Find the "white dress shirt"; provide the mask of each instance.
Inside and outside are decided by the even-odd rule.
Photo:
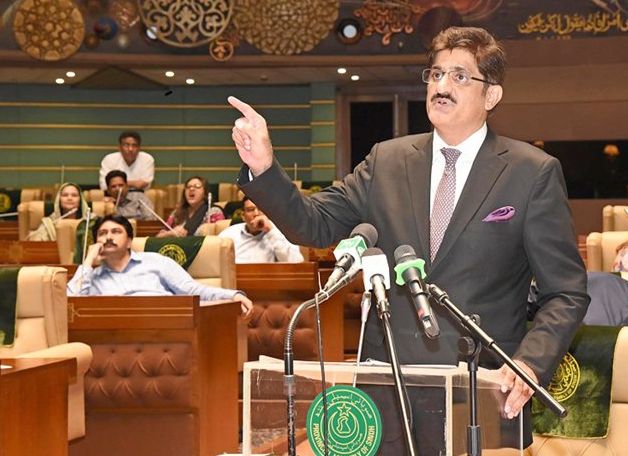
[[[288,262],[295,263],[305,261],[300,251],[299,247],[289,242],[276,226],[266,233],[262,232],[254,235],[246,231],[246,223],[239,223],[231,226],[219,233],[219,237],[224,237],[232,239],[234,243],[236,263],[257,263]]]
[[[445,143],[435,129],[433,136],[432,160],[431,175],[430,200],[430,215],[431,215],[437,188],[444,171],[446,162],[441,150],[443,147],[452,148],[459,150],[461,154],[456,162],[456,187],[455,191],[454,208],[457,203],[470,172],[471,168],[479,150],[485,139],[488,131],[486,123],[483,123],[482,127],[462,142],[456,146],[451,146]]]
[[[146,189],[150,188],[151,184],[154,179],[154,174],[155,162],[153,157],[146,152],[140,151],[134,163],[129,166],[124,159],[120,151],[108,154],[104,157],[101,163],[99,183],[102,190],[107,190],[105,178],[108,173],[113,170],[117,170],[124,171],[127,176],[127,181],[140,180],[148,182]]]

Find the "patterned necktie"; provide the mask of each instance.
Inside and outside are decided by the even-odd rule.
[[[451,148],[442,148],[441,151],[445,158],[446,162],[445,168],[436,191],[430,222],[430,258],[433,261],[439,248],[452,215],[454,207],[456,184],[456,173],[455,164],[461,153],[459,150]]]

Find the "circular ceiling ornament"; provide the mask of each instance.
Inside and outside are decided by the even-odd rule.
[[[78,7],[70,0],[23,0],[16,12],[13,23],[13,30],[16,41],[22,50],[35,59],[47,61],[56,61],[65,59],[71,56],[81,47],[85,34],[84,19]]]
[[[138,0],[142,21],[148,29],[153,30],[159,40],[169,45],[182,48],[190,48],[209,43],[221,34],[230,22],[233,6],[231,0]]]
[[[239,31],[241,37],[261,51],[268,54],[285,55],[298,54],[309,51],[322,41],[331,31],[338,16],[339,0],[236,0],[234,22]]]

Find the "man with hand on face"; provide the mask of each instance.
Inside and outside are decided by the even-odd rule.
[[[105,178],[108,173],[113,170],[121,170],[125,172],[127,177],[127,184],[131,192],[135,191],[142,192],[150,187],[154,178],[154,174],[155,162],[153,157],[149,154],[140,150],[141,144],[141,137],[139,133],[134,131],[124,131],[119,136],[119,151],[106,155],[102,160],[101,165],[99,183],[102,190],[107,190]]]
[[[107,186],[107,195],[104,200],[112,202],[116,205],[114,211],[118,215],[139,220],[156,220],[154,213],[152,202],[142,192],[128,192],[126,172],[118,170],[114,170],[109,172],[105,178]]]
[[[220,237],[231,238],[234,242],[236,259],[236,263],[304,262],[304,258],[297,246],[289,242],[274,224],[257,207],[249,198],[245,197],[243,201],[243,223],[233,225],[219,233]]]
[[[259,205],[293,243],[324,247],[346,237],[357,224],[371,223],[379,233],[379,244],[392,266],[395,262],[393,252],[400,245],[410,245],[426,263],[427,281],[441,287],[465,314],[479,314],[482,327],[515,362],[534,379],[547,385],[587,310],[586,274],[577,246],[561,166],[555,158],[526,143],[497,135],[487,127],[486,119],[502,98],[506,63],[503,49],[485,29],[466,27],[452,27],[439,33],[432,42],[422,79],[427,85],[426,109],[434,130],[428,133],[397,138],[374,145],[369,155],[337,186],[330,187],[307,198],[301,195],[274,157],[266,121],[251,106],[231,96],[228,102],[242,113],[231,133],[244,165],[238,179],[241,189]],[[391,321],[400,362],[404,364],[458,364],[457,341],[466,331],[440,306],[432,306],[440,327],[440,338],[428,339],[419,328],[407,290],[393,285],[388,293],[392,310]],[[444,402],[408,389],[416,429],[423,437],[415,438],[421,456],[446,454],[442,425]],[[498,369],[502,392],[506,393],[502,414],[509,419],[518,416],[534,392],[497,358],[483,349],[480,359],[481,366]],[[383,437],[379,455],[406,454],[397,407],[392,395],[381,394],[374,398],[383,414]],[[382,329],[373,305],[365,330],[364,357],[388,361]],[[539,308],[528,331],[526,324],[527,297],[533,275],[539,287]],[[524,447],[532,443],[528,405],[524,414]],[[501,424],[518,430],[518,422]],[[517,447],[518,439],[504,444]]]
[[[207,286],[197,282],[180,266],[172,259],[155,252],[134,252],[130,249],[133,235],[132,226],[126,218],[116,215],[108,215],[98,221],[93,229],[95,243],[90,246],[84,261],[66,287],[68,295],[109,295],[134,296],[175,295],[199,295],[201,300],[206,301],[225,299],[240,301],[243,314],[248,314],[252,308],[252,302],[241,291]]]

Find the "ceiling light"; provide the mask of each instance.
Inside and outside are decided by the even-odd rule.
[[[153,25],[154,26],[147,27],[145,31],[145,35],[151,40],[156,40],[157,38],[157,27]]]
[[[74,78],[76,75],[77,74],[73,71],[67,71],[66,74],[67,77],[70,78]]]
[[[185,84],[191,85],[195,84],[195,80],[192,78],[187,78],[185,82],[187,83]]]
[[[338,67],[340,68],[337,68],[337,73],[340,74],[345,74],[347,73],[347,69],[342,67]]]
[[[174,71],[166,71],[165,74],[166,77],[171,78],[175,76],[175,75]]]
[[[55,82],[58,84],[64,84],[65,82],[66,81],[62,78],[56,78]]]
[[[352,18],[341,19],[338,24],[336,28],[336,35],[340,42],[344,44],[355,44],[360,41],[362,36],[363,30],[361,23],[357,20]]]
[[[351,80],[354,81],[358,81],[360,78],[360,76],[356,74],[352,75],[351,76]]]

